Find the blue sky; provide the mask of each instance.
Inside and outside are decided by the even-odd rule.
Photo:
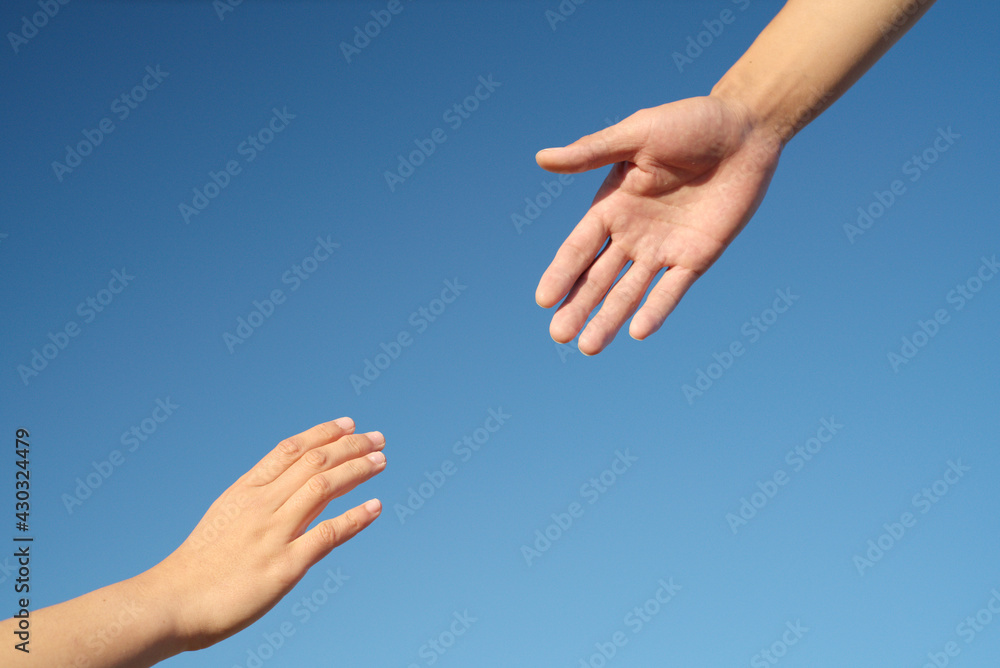
[[[1000,250],[996,221],[998,6],[940,2],[864,79],[790,144],[756,218],[656,334],[641,344],[623,334],[594,359],[548,339],[549,313],[532,300],[537,279],[589,204],[605,170],[558,183],[533,163],[536,149],[564,144],[644,107],[705,93],[775,14],[776,4],[760,2],[587,2],[556,23],[559,2],[410,2],[356,52],[343,49],[389,2],[243,3],[220,15],[210,3],[86,3],[66,4],[32,37],[0,46],[4,94],[2,148],[3,426],[10,439],[18,426],[31,430],[35,602],[49,605],[145,570],[177,546],[220,493],[283,437],[344,414],[387,436],[388,469],[376,479],[331,505],[324,518],[377,495],[386,509],[375,525],[315,567],[289,596],[251,628],[206,651],[174,657],[167,666],[687,666],[775,666],[761,652],[775,647],[781,666],[922,666],[945,651],[954,666],[990,666],[1000,654],[1000,596],[997,473],[1000,280],[985,280]],[[81,504],[64,502],[135,426],[144,437]],[[683,69],[672,58],[728,7],[736,19]],[[18,31],[39,5],[19,0],[0,9],[2,32]],[[65,345],[35,375],[19,373],[52,339]],[[544,204],[530,225],[514,224],[527,199]],[[412,515],[397,510],[445,475]],[[14,602],[6,564],[0,571],[3,610]],[[352,382],[370,363],[385,366],[368,386]],[[876,216],[862,234],[850,231],[860,208]],[[401,336],[410,343],[392,360],[376,357]],[[398,160],[423,146],[426,157],[410,172]],[[241,317],[260,325],[232,344]],[[96,143],[87,156],[66,156],[80,142]],[[746,350],[730,364],[724,353],[736,342]],[[781,291],[792,306],[769,313]],[[0,465],[13,491],[13,461]],[[291,628],[275,651],[265,644]]]

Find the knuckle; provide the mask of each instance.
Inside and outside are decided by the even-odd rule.
[[[300,438],[296,435],[283,439],[279,444],[278,448],[283,454],[292,455],[297,455],[302,446]]]
[[[682,278],[685,278],[692,282],[702,277],[708,269],[708,265],[696,265],[686,269]]]
[[[349,471],[349,477],[352,479],[362,478],[367,476],[371,473],[372,463],[366,458],[361,458],[350,461],[347,464]]]
[[[371,441],[367,435],[361,435],[351,439],[352,447],[355,453],[359,456],[366,454],[373,450],[374,447]]]
[[[341,446],[347,452],[343,453],[349,458],[352,459],[367,453],[368,441],[367,436],[352,435],[341,439]]]
[[[573,238],[570,238],[565,243],[565,247],[570,260],[575,264],[594,259],[588,251],[582,244],[581,242]]]
[[[345,526],[344,527],[344,531],[340,532],[342,537],[348,537],[357,534],[362,528],[361,523],[357,517],[355,512],[349,511],[343,517]]]
[[[263,485],[274,479],[273,472],[275,468],[274,457],[270,454],[253,466],[242,479],[249,487],[255,487]]]
[[[631,309],[635,307],[636,303],[640,300],[644,293],[643,286],[630,283],[622,286],[622,295],[625,306]]]
[[[322,469],[326,466],[328,459],[326,452],[321,448],[316,448],[309,451],[304,455],[303,459],[307,465],[318,469]]]
[[[321,423],[313,428],[328,440],[334,440],[338,434],[332,427],[331,429],[330,423]]]
[[[334,547],[340,544],[341,540],[340,533],[335,522],[331,520],[320,523],[317,528],[318,536],[323,544]]]
[[[318,474],[309,479],[308,486],[309,490],[314,494],[321,497],[325,497],[329,495],[331,491],[331,486],[330,482],[324,474]]]

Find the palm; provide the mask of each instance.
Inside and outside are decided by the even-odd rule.
[[[657,272],[668,267],[629,326],[632,337],[643,339],[656,331],[694,281],[709,268],[750,219],[763,197],[777,162],[779,148],[749,131],[748,126],[722,102],[711,97],[689,99],[638,112],[621,123],[564,148],[538,154],[539,165],[556,172],[578,172],[615,162],[588,212],[567,239],[539,283],[535,299],[546,308],[567,297],[553,317],[550,330],[555,341],[570,342],[603,299],[604,303],[577,343],[583,353],[597,354],[612,340],[623,323],[635,312]],[[631,262],[627,272],[615,283],[622,269]]]

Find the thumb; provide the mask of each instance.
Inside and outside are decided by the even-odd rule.
[[[541,168],[558,173],[577,173],[594,169],[614,163],[632,160],[646,142],[648,126],[636,113],[618,123],[596,133],[588,135],[564,147],[543,149],[536,154],[536,161]]]

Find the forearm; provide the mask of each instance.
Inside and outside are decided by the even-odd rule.
[[[310,567],[376,520],[382,507],[376,498],[305,530],[332,501],[385,469],[385,438],[380,432],[354,433],[354,421],[346,417],[319,425],[285,440],[231,486],[212,504],[187,541],[160,563],[140,575],[63,603],[29,613],[30,641],[28,654],[16,648],[19,619],[0,620],[0,665],[4,668],[146,668],[181,652],[205,648],[244,629],[265,614],[296,585]]]
[[[734,103],[735,107],[751,116],[750,123],[774,133],[782,147],[802,128],[829,106],[869,69],[931,6],[935,0],[789,0],[786,4],[745,53],[713,88],[712,94]]]
[[[28,653],[16,649],[18,620],[10,619],[0,622],[0,638],[4,639],[0,651],[0,665],[15,667],[58,666],[68,668],[145,668],[184,650],[177,633],[173,613],[163,605],[171,599],[165,583],[159,583],[148,572],[139,576],[102,588],[66,602],[31,612]]]

